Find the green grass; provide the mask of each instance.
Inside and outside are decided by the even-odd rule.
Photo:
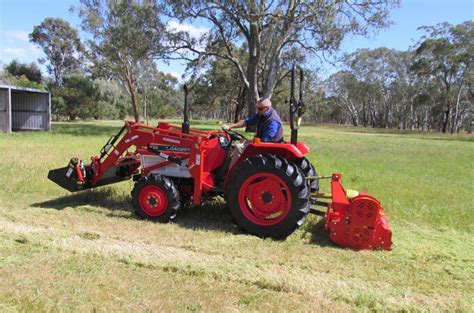
[[[474,215],[474,142],[469,135],[452,136],[430,133],[383,131],[371,129],[303,126],[299,137],[313,149],[309,157],[320,174],[343,173],[343,186],[369,192],[382,201],[393,231],[394,251],[353,251],[337,247],[330,242],[319,217],[311,216],[307,223],[285,241],[264,240],[243,234],[232,224],[230,214],[221,200],[183,209],[174,223],[160,224],[137,219],[131,209],[130,200],[131,181],[70,195],[46,179],[48,169],[65,166],[71,156],[80,156],[85,160],[97,153],[107,139],[120,128],[121,122],[54,123],[52,132],[24,132],[0,135],[0,311],[80,311],[103,310],[152,311],[384,311],[474,311],[474,249],[473,235]],[[218,123],[199,121],[198,128],[216,128]]]

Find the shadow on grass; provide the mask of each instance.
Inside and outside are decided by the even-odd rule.
[[[52,133],[57,134],[62,134],[78,136],[107,136],[109,137],[116,134],[120,130],[121,126],[101,125],[92,124],[68,123],[64,122],[62,123],[53,123],[52,128]]]
[[[338,248],[340,247],[333,243],[329,237],[329,232],[324,229],[325,219],[323,218],[320,218],[309,221],[306,225],[303,226],[303,230],[305,234],[310,233],[310,243],[323,247],[333,247]]]
[[[111,188],[107,187],[93,190],[89,190],[34,204],[32,206],[37,208],[61,210],[68,208],[77,208],[85,206],[92,206],[104,208],[111,212],[106,216],[140,220],[140,217],[135,214],[132,207],[130,196],[124,195],[119,195]],[[188,205],[183,206],[179,211],[173,223],[187,229],[224,232],[232,234],[245,234],[233,223],[231,214],[225,202],[222,199],[218,198],[207,202],[202,206]],[[310,233],[310,243],[324,247],[329,246],[336,247],[329,238],[327,231],[324,230],[324,219],[310,219],[302,228],[304,233]],[[125,211],[129,213],[121,214],[117,211]],[[80,208],[87,211],[87,208]]]
[[[219,198],[205,203],[201,206],[189,205],[183,206],[178,213],[176,218],[173,222],[178,225],[185,228],[197,230],[207,230],[227,232],[234,234],[242,233],[233,222],[231,214],[225,202]]]
[[[112,188],[100,188],[102,189],[88,190],[42,202],[33,204],[32,206],[40,208],[61,210],[70,207],[74,208],[87,205],[102,207],[112,211],[120,210],[131,211],[131,206],[129,197],[117,195]]]
[[[92,206],[104,208],[111,212],[107,216],[120,217],[130,219],[141,219],[134,212],[131,202],[131,197],[124,195],[117,195],[112,188],[105,188],[88,190],[65,196],[59,198],[33,204],[32,206],[37,208],[61,210],[68,208],[77,208],[85,206]],[[231,215],[225,204],[222,200],[217,199],[212,201],[207,202],[202,206],[196,206],[186,205],[181,208],[173,222],[181,227],[198,230],[208,230],[235,233],[240,233],[232,221]],[[131,214],[121,214],[113,213],[116,211],[127,211]],[[87,210],[87,208],[81,208],[81,210]]]

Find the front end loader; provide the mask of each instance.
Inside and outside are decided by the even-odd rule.
[[[221,130],[207,131],[189,128],[188,115],[188,89],[184,86],[185,99],[183,124],[179,126],[163,122],[154,127],[127,121],[118,133],[110,138],[97,156],[93,156],[90,163],[86,164],[78,158],[72,158],[67,166],[49,171],[48,178],[65,189],[75,192],[132,179],[136,182],[132,192],[132,204],[137,216],[166,223],[176,217],[182,205],[188,202],[198,205],[217,196],[224,196],[234,220],[242,230],[257,236],[284,239],[302,225],[310,212],[325,217],[325,226],[332,241],[341,246],[357,250],[366,249],[378,249],[391,250],[391,233],[381,203],[371,195],[344,189],[340,182],[342,175],[334,174],[328,177],[318,176],[314,167],[306,157],[310,150],[306,144],[298,140],[298,130],[301,125],[301,118],[306,109],[303,99],[303,69],[293,66],[291,73],[291,93],[289,101],[291,137],[290,142],[274,143],[265,143],[256,138],[247,141],[247,145],[238,160],[230,166],[229,152],[234,148],[234,143],[247,138],[237,132]],[[331,179],[331,194],[321,193],[319,183],[324,179]],[[295,94],[299,69],[299,96]],[[324,207],[324,212],[317,207]]]

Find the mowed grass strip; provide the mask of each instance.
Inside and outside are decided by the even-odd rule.
[[[309,156],[320,174],[344,173],[343,184],[349,188],[367,191],[382,200],[395,236],[393,252],[373,251],[356,252],[336,247],[329,241],[319,218],[312,216],[302,228],[283,242],[264,240],[243,234],[232,224],[230,216],[221,199],[196,207],[185,207],[173,224],[159,224],[137,219],[131,210],[130,199],[131,181],[74,195],[62,190],[46,179],[48,169],[65,166],[71,156],[79,155],[85,160],[96,154],[108,138],[118,130],[121,122],[95,122],[91,123],[56,123],[51,133],[25,133],[0,134],[0,151],[3,160],[10,160],[0,164],[1,177],[0,186],[0,310],[82,310],[103,309],[205,311],[286,311],[343,311],[355,309],[374,310],[450,310],[471,311],[474,306],[470,296],[474,293],[474,246],[472,241],[473,211],[473,142],[466,136],[455,138],[434,134],[372,132],[353,128],[303,127],[299,137],[310,145],[312,152]],[[218,124],[201,122],[199,128],[215,128]]]

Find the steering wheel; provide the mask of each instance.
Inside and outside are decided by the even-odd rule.
[[[242,140],[240,139],[248,140],[245,136],[235,131],[231,130],[226,130],[223,128],[221,129],[229,136],[232,141],[237,140]]]

